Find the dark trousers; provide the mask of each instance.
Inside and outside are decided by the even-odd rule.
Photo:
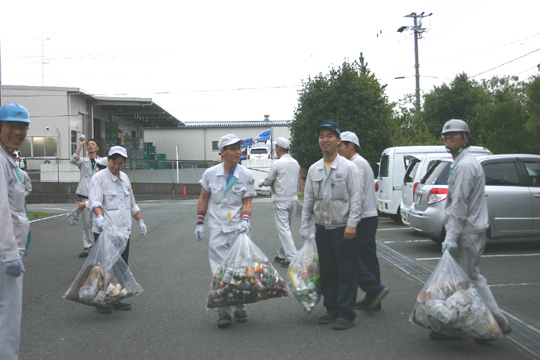
[[[129,252],[130,237],[127,241],[126,247],[123,252],[121,256],[127,265],[128,264]],[[93,233],[95,242],[97,243],[98,238],[100,234],[98,233]]]
[[[358,256],[357,281],[359,287],[365,292],[368,299],[373,298],[384,288],[380,281],[380,268],[376,250],[376,233],[378,225],[378,216],[373,216],[375,217],[364,218],[358,223],[356,230],[356,236]]]
[[[356,243],[356,239],[344,240],[344,233],[345,227],[333,229],[326,229],[318,224],[316,224],[316,242],[319,256],[321,288],[324,299],[323,303],[328,313],[347,320],[353,320],[356,316],[356,312],[354,306],[356,300],[357,286],[356,276],[357,266],[357,256]]]

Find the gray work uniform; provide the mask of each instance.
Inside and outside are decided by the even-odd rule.
[[[89,157],[81,157],[77,154],[73,154],[70,159],[70,162],[75,165],[80,169],[80,180],[76,190],[77,194],[84,199],[87,199],[89,195],[90,182],[93,175],[98,172],[97,163],[98,158],[96,158],[93,165]],[[92,225],[93,213],[90,208],[86,207],[81,213],[83,228],[83,245],[84,249],[90,249],[93,245]]]
[[[210,229],[209,242],[209,261],[212,273],[215,274],[219,266],[223,264],[230,249],[234,244],[238,237],[237,230],[239,230],[241,219],[241,211],[244,198],[256,197],[256,193],[254,185],[254,179],[251,171],[239,164],[235,168],[231,179],[227,184],[227,175],[224,170],[224,164],[221,163],[206,170],[203,174],[200,184],[205,191],[209,192],[207,213],[208,225]],[[245,305],[231,307],[227,306],[215,308],[219,311],[227,311],[232,317],[232,311],[245,310]]]
[[[300,166],[296,160],[287,153],[272,163],[269,173],[263,181],[263,186],[269,186],[271,190],[272,200],[274,204],[275,217],[275,221],[278,232],[278,236],[282,245],[278,251],[277,256],[290,261],[296,256],[297,252],[291,232],[291,225],[296,212],[296,206],[298,198],[297,191],[298,183],[300,172]]]
[[[450,253],[466,272],[477,289],[499,325],[503,329],[508,328],[508,321],[499,308],[485,278],[479,273],[479,263],[486,244],[486,231],[488,227],[488,211],[485,196],[485,178],[483,170],[475,156],[470,153],[468,149],[463,149],[451,166],[451,174],[448,181],[448,196],[445,207],[445,213],[447,220],[445,227],[446,231],[446,236],[445,240],[456,241],[458,245],[457,250]]]
[[[6,274],[4,266],[5,262],[21,258],[25,251],[28,234],[30,227],[25,208],[25,186],[20,182],[16,172],[16,165],[10,154],[0,147],[0,205],[0,325],[0,359],[17,359],[19,354],[22,305],[23,274],[17,277]]]

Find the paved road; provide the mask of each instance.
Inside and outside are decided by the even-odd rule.
[[[506,339],[480,345],[470,340],[443,342],[429,341],[427,330],[409,323],[408,319],[417,294],[422,287],[421,283],[381,257],[383,280],[391,289],[381,312],[370,313],[358,312],[355,328],[336,332],[328,325],[318,325],[317,318],[325,313],[321,303],[309,316],[293,298],[279,298],[248,305],[249,322],[242,324],[233,324],[229,329],[218,329],[215,325],[217,314],[204,308],[211,277],[207,256],[207,238],[200,244],[193,240],[196,209],[196,201],[156,202],[148,201],[139,203],[149,231],[148,237],[139,238],[135,224],[130,253],[130,267],[136,279],[144,287],[144,293],[132,299],[133,310],[106,315],[97,313],[93,308],[63,299],[62,295],[72,282],[84,260],[76,256],[81,250],[81,226],[70,227],[63,215],[32,222],[33,241],[29,256],[25,260],[24,298],[21,353],[21,360],[40,359],[251,359],[316,359],[339,358],[388,359],[507,359],[511,358],[530,359],[535,358]],[[264,198],[254,202],[252,220],[252,238],[268,257],[273,258],[279,246],[273,218],[272,204]],[[43,209],[50,212],[66,213],[72,205],[31,205],[30,210]],[[401,230],[387,231],[382,229],[396,226],[382,221],[378,238],[383,243],[391,232],[397,240]],[[488,274],[490,282],[499,282],[497,274]],[[301,239],[295,230],[296,247],[301,247]],[[286,271],[278,266],[278,271],[285,277]],[[298,216],[293,227],[299,228]]]

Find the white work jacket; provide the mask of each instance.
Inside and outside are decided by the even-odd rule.
[[[30,227],[25,208],[25,186],[20,182],[16,172],[16,164],[12,157],[2,148],[0,148],[0,247],[0,253],[1,261],[5,262],[21,258],[21,254],[25,252],[28,235]]]
[[[448,195],[445,207],[445,213],[447,220],[445,227],[446,231],[446,236],[445,240],[457,241],[462,234],[468,234],[479,233],[488,229],[488,214],[487,203],[485,197],[485,176],[482,168],[475,156],[470,153],[468,149],[463,149],[451,165],[451,174],[448,181]]]
[[[80,180],[76,190],[76,193],[83,196],[88,197],[89,193],[90,181],[93,175],[99,170],[97,166],[97,161],[101,158],[97,157],[96,158],[93,166],[89,157],[81,157],[77,154],[73,154],[70,159],[70,163],[76,165],[80,170]]]
[[[367,160],[357,153],[350,159],[357,167],[360,173],[360,189],[364,189],[362,192],[363,196],[361,218],[367,218],[371,217],[378,216],[377,208],[377,204],[374,186],[374,174],[372,169],[370,165]]]
[[[91,180],[89,199],[92,209],[98,207],[102,208],[102,214],[106,221],[118,227],[126,230],[130,235],[132,224],[132,217],[140,211],[136,203],[129,178],[124,172],[120,171],[118,179],[107,167],[94,175]],[[92,230],[95,234],[99,232],[94,221]]]
[[[315,214],[317,224],[323,226],[327,229],[332,229],[345,226],[356,227],[361,217],[361,206],[359,186],[359,173],[357,168],[352,162],[341,156],[337,155],[331,166],[329,174],[325,174],[324,159],[319,160],[309,168],[304,191],[304,200],[302,214],[302,226],[308,226],[312,214]]]
[[[211,228],[224,233],[229,233],[238,230],[241,219],[241,210],[244,198],[252,197],[256,197],[256,191],[254,185],[254,179],[251,171],[240,164],[236,165],[232,179],[227,184],[227,175],[224,171],[224,164],[221,163],[206,170],[203,174],[200,184],[206,191],[210,193],[207,210],[208,226]]]
[[[271,190],[272,200],[275,202],[287,202],[299,199],[298,198],[297,191],[300,172],[300,166],[296,160],[287,153],[272,163],[269,173],[263,181],[263,185],[269,186]]]

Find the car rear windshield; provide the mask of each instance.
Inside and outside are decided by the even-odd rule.
[[[443,161],[438,160],[431,166],[421,182],[422,184],[441,185],[448,185],[448,180],[450,173],[450,168],[451,162]]]
[[[251,154],[268,154],[268,153],[267,149],[263,148],[254,148],[256,149],[251,149]]]
[[[407,183],[413,182],[420,164],[420,159],[415,158],[408,167],[404,177],[404,182]]]

